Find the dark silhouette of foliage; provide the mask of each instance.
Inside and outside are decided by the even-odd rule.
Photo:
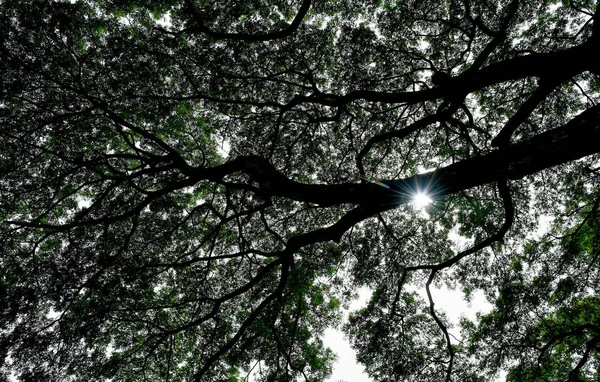
[[[368,373],[377,381],[488,381],[504,370],[509,381],[597,381],[600,368],[600,53],[600,5],[595,1],[404,1],[230,0],[98,1],[0,0],[0,370],[3,378],[31,381],[243,381],[251,372],[255,381],[325,381],[336,357],[322,342],[323,329],[341,324],[342,310],[364,285],[374,292],[366,308],[351,313],[344,329]],[[453,324],[434,304],[432,285],[455,287],[467,297],[482,289],[493,306],[491,312]],[[411,198],[425,190],[434,201],[423,211],[414,210]],[[425,301],[414,290],[424,288]]]

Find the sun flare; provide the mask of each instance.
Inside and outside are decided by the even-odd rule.
[[[432,200],[428,194],[423,192],[419,192],[414,195],[413,200],[413,202],[412,200],[415,209],[420,210],[427,206],[428,205],[432,202]]]

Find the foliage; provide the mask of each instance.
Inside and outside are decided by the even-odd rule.
[[[594,0],[568,1],[336,1],[74,0],[0,0],[0,374],[23,381],[243,381],[325,381],[336,357],[321,341],[325,328],[342,325],[342,312],[362,285],[374,291],[368,306],[351,314],[343,326],[368,373],[378,381],[491,381],[504,370],[509,381],[597,381],[600,364],[600,144],[600,5]],[[430,288],[444,284],[465,292],[465,298],[482,289],[494,308],[489,312],[454,324],[436,307]],[[425,189],[435,201],[425,210],[415,211],[410,198]]]

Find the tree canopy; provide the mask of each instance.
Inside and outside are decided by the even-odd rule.
[[[243,381],[251,374],[254,381],[325,381],[336,355],[321,342],[324,329],[341,325],[342,312],[362,286],[374,292],[366,307],[352,313],[343,327],[368,374],[376,381],[492,381],[504,370],[509,381],[599,381],[600,361],[600,4],[593,0],[458,0],[454,1],[410,0],[138,0],[0,0],[0,372],[3,378],[30,381]],[[493,306],[491,312],[453,324],[435,304],[430,288],[443,285],[459,290],[467,299],[481,289]],[[434,201],[422,210],[415,209],[413,199],[420,192]]]

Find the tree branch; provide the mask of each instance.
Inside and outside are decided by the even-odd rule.
[[[445,338],[448,351],[450,356],[446,372],[446,382],[451,382],[451,377],[454,359],[454,350],[452,346],[449,334],[446,327],[437,315],[434,308],[435,304],[433,300],[432,295],[430,290],[430,286],[433,281],[438,270],[434,269],[431,273],[425,287],[426,287],[426,292],[428,297],[430,314],[442,332]]]
[[[187,2],[189,8],[195,16],[196,25],[188,30],[204,33],[217,40],[234,40],[255,42],[266,41],[288,37],[298,29],[302,21],[307,14],[310,8],[311,0],[303,0],[302,4],[294,20],[285,28],[279,31],[271,32],[260,34],[236,33],[226,33],[213,31],[204,25],[202,18],[191,1]]]
[[[569,73],[571,77],[587,70],[593,71],[598,69],[598,59],[591,59],[597,49],[597,45],[594,39],[590,39],[588,42],[563,50],[546,53],[536,53],[512,58],[492,64],[476,71],[467,70],[460,75],[450,78],[442,85],[429,89],[407,92],[388,92],[365,90],[353,91],[343,96],[329,95],[296,96],[289,102],[287,108],[304,102],[311,103],[318,103],[329,106],[342,106],[357,100],[382,103],[398,103],[413,104],[440,99],[460,100],[468,94],[475,92],[496,84],[528,77],[551,78],[556,75],[555,67],[560,67],[562,72]],[[547,65],[548,62],[553,62],[552,66]]]
[[[563,82],[559,80],[541,80],[539,86],[508,121],[495,138],[491,141],[492,147],[503,147],[510,144],[510,139],[512,135],[524,121],[528,118],[538,105],[544,101],[550,93],[551,93]]]

